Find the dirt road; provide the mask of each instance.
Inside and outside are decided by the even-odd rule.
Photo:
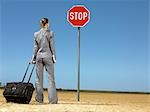
[[[30,104],[20,104],[10,103],[6,103],[5,99],[2,94],[4,90],[0,89],[0,112],[150,112],[150,94],[133,94],[113,93],[99,93],[85,92],[81,92],[81,101],[79,102],[76,101],[76,92],[58,92],[59,100],[58,104],[48,104],[47,91],[44,92],[44,98],[45,96],[44,103],[45,104],[39,105],[37,104],[34,99],[34,93]]]

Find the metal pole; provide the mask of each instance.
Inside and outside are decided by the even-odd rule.
[[[77,88],[78,86],[77,93],[77,101],[80,101],[80,27],[78,27],[78,79]]]

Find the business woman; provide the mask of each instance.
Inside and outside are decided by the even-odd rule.
[[[48,74],[48,95],[49,103],[52,104],[57,104],[58,100],[56,88],[55,84],[54,71],[54,63],[56,63],[56,53],[54,43],[54,32],[50,30],[49,29],[49,23],[47,18],[42,18],[40,21],[40,23],[41,29],[37,32],[34,33],[34,45],[33,54],[31,62],[34,64],[36,64],[36,76],[35,89],[36,93],[35,100],[40,103],[43,103],[43,75],[44,67]]]

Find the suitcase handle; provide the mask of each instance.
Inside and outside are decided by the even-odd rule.
[[[28,82],[29,83],[33,72],[35,65],[34,63],[34,65],[31,72],[29,77]]]
[[[31,63],[29,63],[26,70],[22,80],[22,84],[23,83],[26,76]],[[34,65],[31,72],[29,77],[28,82],[29,83],[34,69],[35,65],[34,63]]]

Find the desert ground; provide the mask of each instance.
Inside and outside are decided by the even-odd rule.
[[[0,89],[0,112],[150,112],[150,94],[139,94],[119,93],[107,93],[81,92],[80,97],[80,102],[77,101],[76,96],[77,98],[76,92],[74,92],[58,91],[58,94],[59,100],[58,104],[48,104],[47,91],[44,91],[44,104],[41,105],[37,104],[35,100],[34,99],[34,93],[30,104],[22,104],[10,103],[6,103],[6,101],[4,97],[3,96],[3,89]]]

